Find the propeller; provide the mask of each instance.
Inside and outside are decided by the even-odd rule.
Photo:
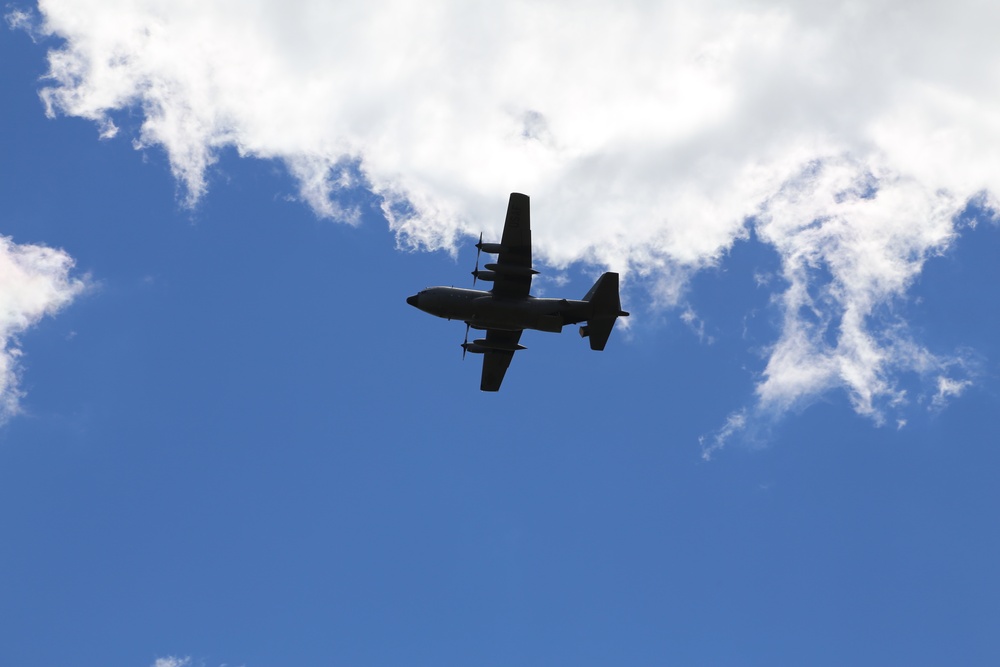
[[[480,236],[479,241],[476,245],[477,249],[477,254],[475,266],[475,269],[472,273],[474,279],[473,283],[473,287],[475,287],[478,276],[478,264],[482,250],[482,245],[483,233],[481,232]]]
[[[463,362],[467,353],[468,345],[468,336],[471,325],[470,323],[467,323],[467,327],[465,335],[465,339],[462,345],[463,352],[462,356]]]

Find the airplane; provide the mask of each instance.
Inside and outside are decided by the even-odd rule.
[[[524,329],[561,333],[563,326],[586,322],[579,330],[580,336],[589,338],[591,350],[603,350],[618,317],[630,316],[620,308],[619,273],[605,272],[581,300],[532,297],[530,291],[532,276],[538,274],[531,264],[530,204],[528,195],[511,192],[501,243],[483,243],[481,234],[477,245],[476,268],[472,271],[474,288],[477,280],[493,282],[493,288],[488,291],[450,287],[429,287],[406,299],[408,304],[430,314],[450,320],[462,320],[467,324],[463,353],[483,354],[483,362],[480,390],[487,392],[498,391],[515,352],[526,348],[518,343]],[[481,252],[498,255],[497,261],[478,268]],[[484,337],[468,342],[469,328],[487,332]]]

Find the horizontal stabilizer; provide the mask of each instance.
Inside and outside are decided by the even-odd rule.
[[[591,350],[603,350],[608,340],[618,316],[628,316],[628,313],[621,309],[619,290],[619,274],[612,272],[607,272],[602,275],[588,292],[583,299],[592,305],[592,314],[588,319],[587,326],[581,329],[581,335],[589,337]]]
[[[587,336],[589,339],[591,349],[599,351],[604,349],[614,326],[616,318],[597,318],[589,320],[587,326]]]

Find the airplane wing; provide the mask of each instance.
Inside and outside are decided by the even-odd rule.
[[[496,264],[496,275],[492,291],[496,296],[513,297],[525,297],[529,295],[532,274],[531,257],[530,205],[528,196],[518,193],[511,193],[501,242],[502,250],[499,254]]]
[[[522,331],[506,331],[494,329],[488,329],[486,335],[486,340],[492,347],[484,353],[480,390],[493,392],[498,391],[517,347]]]

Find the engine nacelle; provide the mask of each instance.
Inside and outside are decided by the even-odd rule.
[[[463,343],[462,346],[465,351],[470,353],[477,354],[484,354],[488,349],[474,343]]]
[[[497,275],[496,272],[488,270],[476,270],[471,273],[478,280],[492,282],[496,280]]]
[[[475,340],[470,344],[485,350],[490,350],[514,352],[517,351],[527,349],[524,345],[517,344],[499,343],[491,342],[484,338]]]
[[[539,273],[538,271],[525,266],[490,263],[485,265],[486,269],[505,275],[516,277],[530,277]]]
[[[484,252],[491,254],[498,254],[504,251],[504,247],[500,244],[494,243],[486,243],[480,242],[476,244],[477,248]]]

